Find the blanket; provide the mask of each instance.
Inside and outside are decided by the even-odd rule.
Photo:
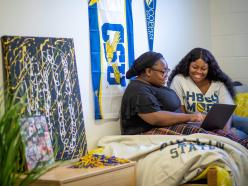
[[[198,175],[209,165],[217,165],[224,168],[230,172],[233,181],[233,185],[239,186],[243,186],[247,185],[246,181],[248,181],[248,150],[241,145],[227,138],[219,136],[206,134],[201,134],[186,135],[146,135],[106,136],[100,139],[98,143],[98,147],[104,147],[104,154],[109,155],[113,155],[119,157],[137,161],[137,170],[136,168],[137,182],[137,186],[176,186],[188,182]]]

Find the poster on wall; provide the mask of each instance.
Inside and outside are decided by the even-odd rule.
[[[131,0],[90,0],[88,6],[89,18],[90,40],[91,69],[94,97],[95,115],[95,119],[107,119],[118,118],[123,93],[127,84],[127,81],[125,77],[125,73],[133,62],[134,58],[133,35],[133,25],[131,5]]]
[[[24,99],[26,103],[26,109],[23,113],[27,116],[45,115],[50,135],[53,145],[57,149],[56,156],[57,160],[63,160],[77,158],[86,153],[86,139],[80,92],[78,78],[76,62],[75,58],[73,40],[69,38],[28,37],[16,36],[2,36],[3,57],[5,65],[6,83],[7,81],[7,89],[11,92],[18,90],[18,95],[17,99]]]

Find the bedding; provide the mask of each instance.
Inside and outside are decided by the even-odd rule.
[[[206,134],[198,134],[186,135],[129,135],[107,136],[100,139],[97,146],[104,148],[104,154],[111,155],[132,160],[137,161],[137,186],[176,186],[188,182],[201,173],[204,169],[210,165],[217,165],[224,168],[230,172],[233,181],[233,185],[242,186],[248,185],[246,183],[248,175],[248,150],[241,145],[227,138],[219,136]]]

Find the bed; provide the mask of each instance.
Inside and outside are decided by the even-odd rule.
[[[204,134],[193,134],[185,136],[173,135],[155,135],[111,136],[102,137],[99,141],[98,146],[104,148],[104,154],[111,155],[132,160],[137,161],[136,177],[138,186],[176,186],[180,185],[185,186],[199,186],[207,185],[212,186],[217,185],[217,175],[214,168],[209,169],[207,176],[207,183],[203,184],[194,184],[189,182],[202,173],[208,166],[216,165],[230,172],[232,185],[245,186],[248,175],[248,152],[246,148],[235,142],[226,138],[214,135]]]
[[[244,85],[243,84],[239,82],[235,82],[234,84],[234,88],[237,94],[236,97],[235,102],[237,105],[237,107],[234,114],[245,117],[248,117],[248,86]],[[207,175],[205,180],[204,181],[196,182],[189,182],[185,184],[181,185],[182,186],[218,186],[217,179],[218,181],[217,177],[218,177],[216,168],[211,168],[207,171]]]

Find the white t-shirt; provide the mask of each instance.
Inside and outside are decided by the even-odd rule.
[[[232,97],[223,83],[218,81],[212,81],[210,86],[206,93],[204,95],[201,91],[190,77],[184,77],[183,75],[179,74],[174,77],[172,82],[171,84],[171,88],[176,92],[179,97],[181,101],[181,104],[185,106],[186,112],[191,113],[200,112],[205,114],[209,111],[213,104],[217,103],[230,104],[234,104]]]

